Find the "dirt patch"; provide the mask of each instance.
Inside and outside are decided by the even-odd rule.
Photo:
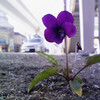
[[[78,97],[75,93],[73,93],[67,85],[65,80],[62,77],[54,76],[50,78],[44,80],[38,83],[29,94],[27,92],[29,84],[36,75],[44,69],[52,67],[52,64],[40,56],[34,53],[23,54],[19,53],[0,53],[0,100],[100,100],[100,63],[93,65],[90,67],[89,67],[82,72],[81,72],[79,76],[81,76],[83,80],[82,86],[83,90],[83,95],[82,97]],[[76,71],[77,71],[82,67],[82,63],[84,62],[85,57],[82,57],[79,53],[77,57],[77,62]],[[63,56],[54,56],[59,62],[62,66],[65,66],[65,55],[61,55]],[[69,59],[69,65],[73,70],[74,60],[74,54],[70,54],[68,55]]]

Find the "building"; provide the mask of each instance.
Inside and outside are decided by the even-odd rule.
[[[14,51],[14,29],[13,26],[8,23],[8,20],[6,14],[4,12],[0,10],[0,37],[2,39],[5,41],[5,44],[3,43],[3,46],[1,42],[2,49],[3,51]],[[5,45],[5,46],[4,46]]]
[[[19,52],[22,44],[23,44],[23,41],[27,38],[25,36],[18,32],[14,32],[14,50],[15,52]]]

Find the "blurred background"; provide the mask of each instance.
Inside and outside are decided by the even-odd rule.
[[[46,52],[52,54],[63,54],[65,51],[64,41],[62,44],[58,45],[54,43],[48,43],[44,38],[44,33],[45,27],[42,22],[42,17],[47,14],[49,13],[52,14],[57,17],[57,16],[61,11],[66,10],[72,13],[74,17],[74,23],[77,29],[77,34],[73,37],[71,39],[67,38],[68,44],[68,53],[75,52],[76,41],[77,42],[79,42],[82,48],[82,51],[87,52],[96,53],[100,53],[100,31],[99,33],[100,27],[100,23],[98,19],[100,19],[99,16],[100,10],[99,4],[100,6],[100,0],[0,0],[0,52],[34,52],[39,51]]]

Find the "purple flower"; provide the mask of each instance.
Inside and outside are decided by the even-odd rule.
[[[74,22],[74,18],[73,18],[72,14],[67,11],[63,11],[59,13],[56,19],[53,15],[49,14],[45,15],[42,19],[42,20],[44,24],[47,28],[44,33],[45,39],[49,42],[57,42],[55,43],[60,44],[66,36],[66,34],[69,38],[74,36],[76,33],[76,28],[73,23]]]

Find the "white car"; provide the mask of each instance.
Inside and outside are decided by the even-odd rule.
[[[24,42],[21,47],[21,52],[44,52],[44,43],[42,38],[33,38],[35,39],[30,39]]]

